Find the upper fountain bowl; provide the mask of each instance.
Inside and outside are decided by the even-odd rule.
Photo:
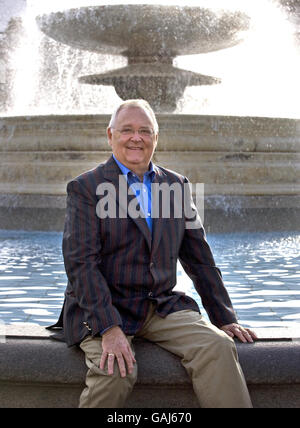
[[[164,57],[173,58],[179,55],[185,55],[205,53],[234,46],[242,40],[243,34],[249,27],[249,17],[242,12],[223,9],[181,6],[173,6],[138,4],[140,5],[110,5],[90,7],[84,7],[38,16],[37,21],[40,28],[45,34],[58,41],[73,47],[90,51],[108,54],[121,54],[131,58],[145,57],[145,52],[148,57]]]
[[[244,33],[249,27],[250,18],[242,12],[222,9],[184,6],[140,5],[113,5],[90,7],[85,7],[39,16],[37,21],[41,30],[55,40],[76,48],[105,54],[122,55],[128,58],[128,66],[108,73],[80,77],[80,82],[101,85],[113,85],[118,95],[123,99],[136,98],[143,98],[148,100],[157,112],[171,112],[175,110],[179,99],[183,96],[186,86],[218,83],[220,80],[213,77],[190,72],[173,67],[173,59],[179,55],[199,54],[219,50],[233,46],[240,42]]]

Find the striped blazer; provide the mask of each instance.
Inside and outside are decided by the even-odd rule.
[[[237,321],[230,299],[223,283],[220,271],[215,265],[214,259],[205,237],[205,233],[202,226],[195,229],[187,229],[185,216],[172,215],[175,202],[172,191],[170,199],[170,219],[160,215],[153,219],[153,232],[152,237],[145,218],[120,215],[124,197],[120,200],[120,170],[112,156],[108,161],[72,180],[67,187],[67,207],[63,243],[63,251],[65,267],[68,278],[64,304],[60,320],[53,328],[63,328],[64,338],[69,346],[80,343],[88,334],[97,335],[113,325],[119,325],[126,335],[133,335],[142,327],[151,302],[156,303],[158,316],[164,317],[173,312],[188,309],[199,311],[197,303],[190,297],[181,292],[172,291],[176,284],[176,267],[178,259],[193,282],[212,323],[219,327]],[[97,207],[104,195],[99,194],[98,186],[103,183],[111,183],[116,190],[115,198],[118,209],[116,217],[99,218]],[[166,183],[170,185],[177,183],[183,188],[188,181],[185,177],[164,168],[154,165],[155,175],[153,182],[159,184]],[[136,195],[128,195],[124,204],[129,204]]]

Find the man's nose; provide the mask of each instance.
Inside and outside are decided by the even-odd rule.
[[[136,140],[140,141],[141,139],[141,135],[139,134],[139,130],[135,130],[135,132],[133,129],[131,138],[132,140]]]

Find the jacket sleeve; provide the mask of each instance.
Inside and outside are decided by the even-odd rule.
[[[215,265],[215,261],[210,248],[206,240],[205,232],[190,192],[187,196],[185,192],[185,201],[188,205],[184,212],[194,213],[194,222],[193,226],[190,217],[185,222],[186,226],[183,239],[179,253],[179,259],[184,269],[192,280],[211,322],[219,328],[227,324],[237,322],[236,314],[233,309],[231,301],[223,282],[221,272]],[[188,183],[187,178],[184,182]]]
[[[69,183],[67,189],[68,194],[65,227],[63,238],[63,253],[66,272],[78,305],[84,313],[85,321],[91,330],[92,335],[100,334],[107,329],[115,325],[122,326],[122,321],[119,313],[117,309],[112,303],[112,297],[106,280],[99,269],[101,258],[100,220],[97,216],[96,211],[97,198],[88,191],[84,183],[74,180]]]

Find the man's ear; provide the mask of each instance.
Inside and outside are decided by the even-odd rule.
[[[107,132],[108,143],[111,147],[112,134],[112,131],[110,127],[108,127],[106,132]]]

